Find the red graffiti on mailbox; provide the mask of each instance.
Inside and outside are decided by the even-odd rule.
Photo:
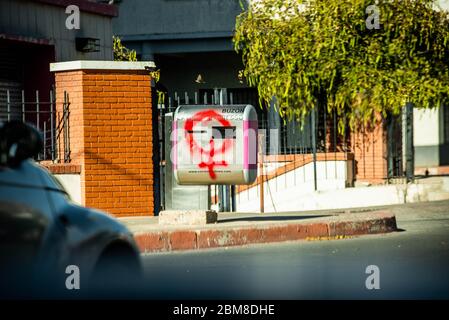
[[[214,157],[220,154],[224,154],[233,144],[233,140],[224,138],[221,147],[215,149],[215,144],[212,137],[209,141],[209,149],[204,149],[194,138],[194,130],[195,124],[202,123],[207,123],[211,121],[216,121],[224,127],[231,126],[231,123],[215,110],[211,109],[206,110],[203,110],[196,113],[190,118],[186,120],[184,128],[186,135],[186,142],[188,143],[191,154],[199,154],[202,160],[198,165],[199,168],[208,168],[210,178],[216,180],[216,174],[214,170],[214,166],[222,166],[226,167],[228,165],[226,161],[214,161]],[[206,154],[207,162],[203,161],[203,155]]]

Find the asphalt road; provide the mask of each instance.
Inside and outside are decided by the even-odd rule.
[[[369,236],[341,240],[309,241],[259,245],[192,252],[164,253],[144,255],[143,260],[146,276],[139,291],[145,298],[162,299],[413,299],[417,298],[432,299],[449,298],[449,201],[424,203],[391,207],[397,218],[398,225],[403,231],[390,234]],[[370,265],[376,265],[379,269],[379,289],[368,290],[365,285],[368,275],[365,268]]]

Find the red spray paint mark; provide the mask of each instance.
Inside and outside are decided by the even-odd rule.
[[[198,111],[191,118],[187,119],[184,127],[186,134],[186,140],[189,145],[190,153],[192,154],[200,154],[202,160],[205,153],[207,157],[207,162],[201,161],[198,165],[199,168],[208,168],[211,179],[216,180],[216,174],[214,171],[215,166],[226,166],[228,165],[226,161],[214,161],[214,156],[225,153],[232,145],[233,141],[232,139],[224,139],[221,148],[215,149],[214,139],[210,139],[209,144],[209,150],[206,150],[194,140],[193,134],[195,123],[207,123],[214,120],[219,122],[222,126],[227,127],[232,124],[216,111],[212,109]]]

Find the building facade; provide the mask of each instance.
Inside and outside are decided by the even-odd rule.
[[[232,41],[235,17],[242,11],[239,0],[205,0],[193,1],[136,0],[132,1],[120,1],[119,6],[120,14],[113,22],[114,33],[121,37],[123,42],[128,47],[137,51],[138,59],[154,61],[161,70],[161,84],[171,92],[188,92],[191,97],[199,90],[218,88],[242,88],[246,87],[238,79],[238,70],[242,69],[241,59],[234,51]],[[197,79],[200,74],[202,79]]]
[[[0,0],[0,102],[7,104],[6,99],[10,100],[11,112],[10,117],[16,118],[22,115],[22,100],[48,102],[50,98],[49,93],[54,84],[54,75],[49,72],[49,64],[54,62],[76,60],[112,60],[112,17],[117,16],[118,12],[117,8],[111,5],[80,0]],[[78,29],[67,29],[66,22],[72,12],[66,13],[67,6],[76,5],[79,9],[80,24]],[[0,119],[6,119],[5,112],[0,115]],[[39,98],[36,97],[36,91],[39,91]],[[8,98],[5,90],[9,91]],[[22,98],[22,89],[25,94]]]

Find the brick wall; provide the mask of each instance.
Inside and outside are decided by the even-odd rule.
[[[347,131],[344,135],[339,133],[334,138],[334,131],[339,129],[333,127],[333,119],[329,116],[326,128],[326,147],[328,151],[340,150],[346,150],[346,145],[354,156],[355,180],[377,184],[385,183],[388,175],[387,168],[387,143],[386,128],[381,116],[379,116],[376,123],[370,126],[365,127],[361,125],[351,132],[348,126]]]
[[[136,215],[154,215],[152,144],[152,118],[150,77],[146,71],[136,70],[106,70],[79,70],[55,72],[57,115],[62,116],[64,91],[68,92],[70,104],[70,134],[71,163],[81,166],[81,192],[83,205],[98,208],[117,216]]]
[[[355,176],[357,181],[364,181],[377,184],[386,182],[387,174],[387,148],[385,124],[380,119],[376,124],[366,127],[361,127],[352,132],[351,133],[351,144],[354,155],[355,167]]]

